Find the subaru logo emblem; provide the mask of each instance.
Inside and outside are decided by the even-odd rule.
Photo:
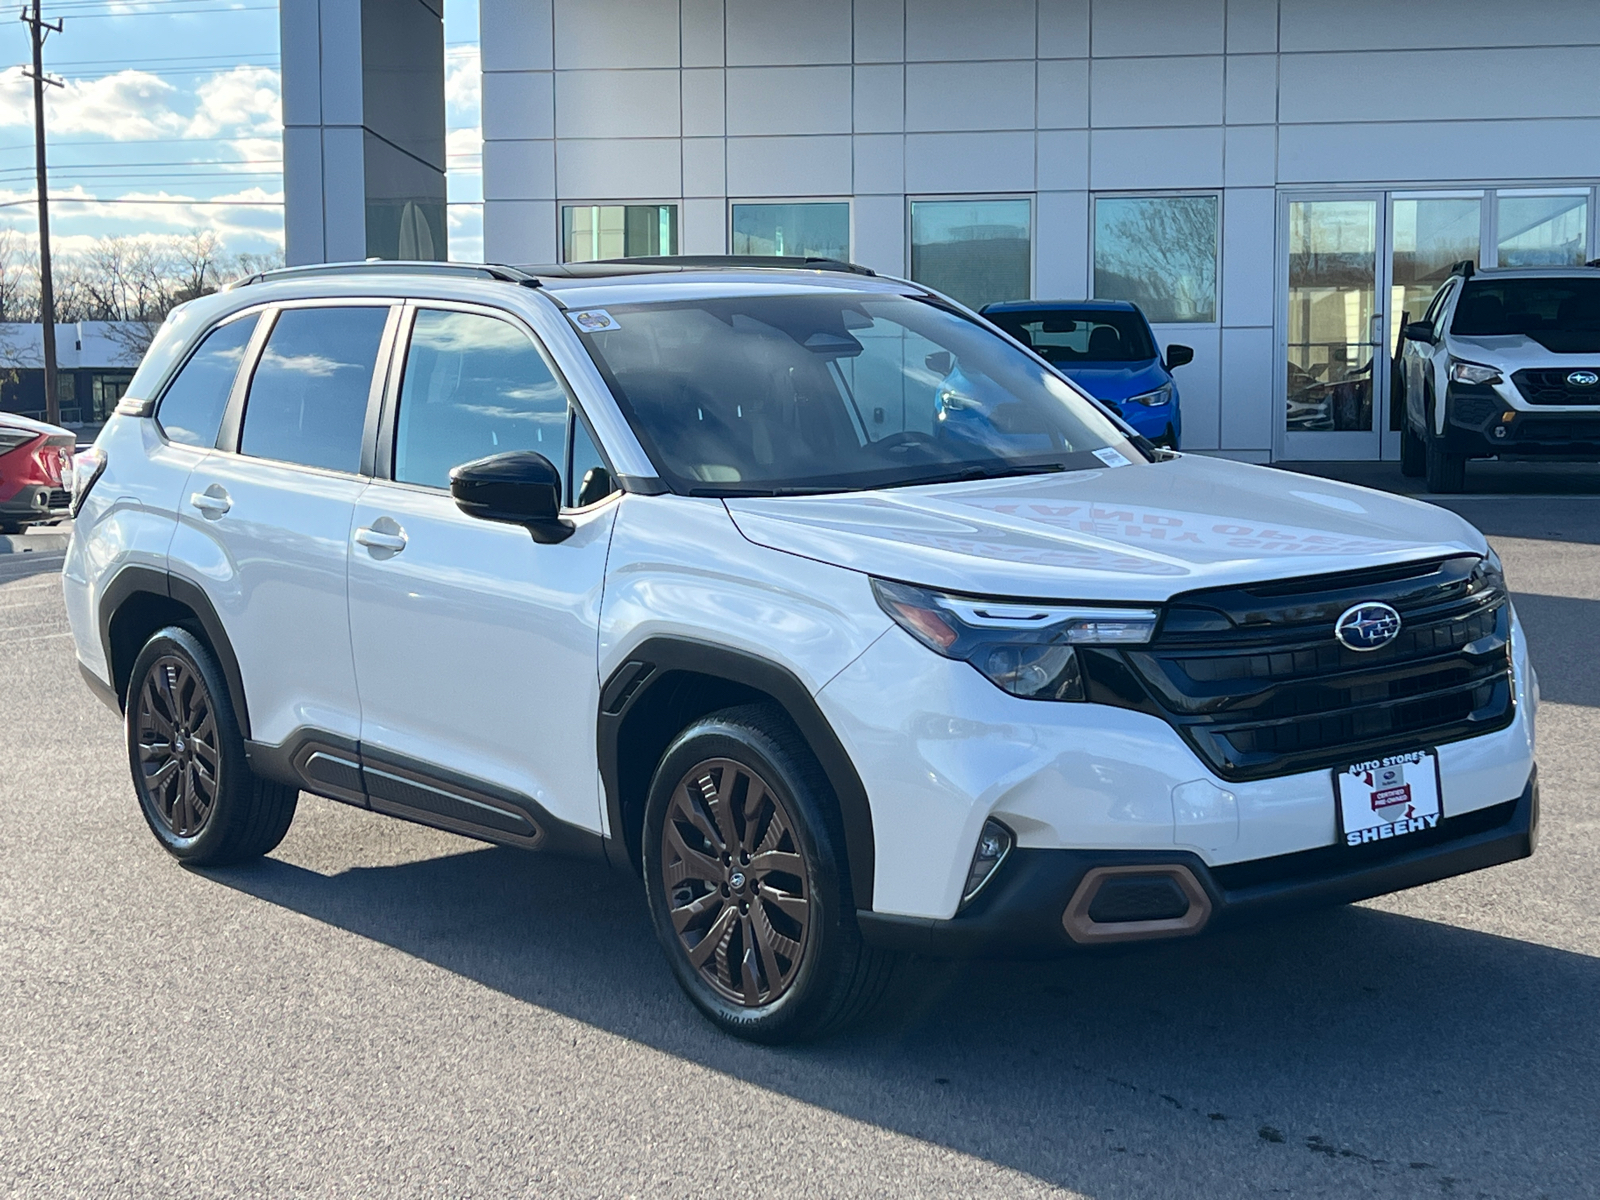
[[[1400,615],[1395,609],[1381,602],[1365,602],[1353,606],[1340,615],[1335,624],[1335,636],[1344,645],[1354,651],[1374,651],[1391,642],[1398,634],[1402,624]]]
[[[1588,370],[1579,370],[1568,373],[1566,380],[1569,385],[1580,387],[1591,387],[1600,384],[1600,373]]]

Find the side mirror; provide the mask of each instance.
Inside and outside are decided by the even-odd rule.
[[[1430,322],[1408,322],[1403,328],[1403,337],[1407,340],[1429,344],[1434,344],[1436,340]]]
[[[951,352],[942,350],[929,353],[925,358],[925,367],[941,377],[948,376],[952,369],[954,360]]]
[[[560,474],[552,463],[542,455],[532,451],[514,451],[490,456],[457,466],[450,472],[451,494],[463,512],[481,519],[525,526],[537,543],[550,544],[561,542],[575,531],[572,523],[561,518]]]
[[[1187,345],[1173,344],[1167,347],[1165,362],[1166,369],[1170,371],[1190,363],[1194,360],[1194,350]]]

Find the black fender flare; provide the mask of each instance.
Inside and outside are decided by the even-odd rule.
[[[118,679],[111,630],[113,619],[129,600],[141,593],[175,601],[195,614],[224,674],[232,706],[244,738],[250,739],[250,722],[240,667],[221,620],[203,589],[188,580],[154,568],[139,566],[124,566],[109,582],[100,597],[97,620],[103,650],[120,703],[126,707],[126,679]]]
[[[768,695],[784,709],[818,760],[832,787],[839,806],[855,908],[871,909],[876,854],[869,797],[851,759],[807,687],[786,667],[754,654],[688,638],[662,636],[648,639],[635,647],[602,685],[597,723],[597,749],[611,840],[632,857],[639,849],[627,831],[622,784],[622,733],[629,715],[644,698],[675,675],[702,676]]]

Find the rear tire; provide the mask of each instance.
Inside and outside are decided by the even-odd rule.
[[[853,1021],[877,1003],[889,981],[894,957],[864,944],[855,920],[840,824],[828,780],[807,746],[774,705],[750,705],[714,713],[685,729],[666,750],[649,788],[642,842],[647,897],[658,939],[681,986],[704,1015],[725,1032],[753,1041],[779,1043],[819,1036]]]
[[[199,866],[225,865],[264,855],[280,843],[294,818],[298,789],[256,777],[249,769],[242,738],[222,673],[209,649],[190,631],[173,625],[153,634],[138,655],[131,672],[124,720],[130,766],[142,813],[156,838],[175,858]]]
[[[17,522],[4,521],[0,521],[0,535],[17,535],[23,533],[25,529],[25,525]]]
[[[1401,448],[1400,465],[1402,476],[1409,478],[1419,478],[1424,475],[1426,468],[1426,447],[1422,438],[1405,421],[1401,434]]]

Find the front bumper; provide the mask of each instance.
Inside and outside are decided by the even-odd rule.
[[[10,498],[0,501],[0,518],[11,520],[25,520],[31,522],[44,522],[66,519],[70,514],[70,494],[59,485],[43,484],[28,484],[23,486]]]
[[[1451,453],[1473,457],[1494,456],[1506,459],[1600,461],[1600,408],[1584,410],[1560,409],[1533,411],[1511,405],[1492,387],[1451,384],[1447,392],[1444,434],[1445,448]]]
[[[1234,927],[1254,920],[1319,906],[1351,903],[1531,856],[1537,841],[1539,797],[1536,769],[1518,798],[1445,819],[1427,832],[1356,847],[1336,845],[1222,866],[1210,866],[1190,852],[1016,849],[967,908],[947,920],[858,912],[858,922],[866,941],[883,948],[940,956],[1045,956],[1067,953],[1093,943],[1180,936]],[[1106,868],[1181,868],[1205,893],[1191,901],[1188,917],[1144,923],[1129,936],[1121,936],[1135,922],[1091,922],[1085,927],[1083,910],[1095,911],[1079,891],[1091,874],[1104,875]]]

